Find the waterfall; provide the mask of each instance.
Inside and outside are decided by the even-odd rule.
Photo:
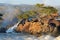
[[[18,23],[11,27],[5,32],[7,33],[15,31],[14,30],[14,28],[16,28],[20,22],[20,20]]]

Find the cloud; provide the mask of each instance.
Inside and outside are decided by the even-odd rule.
[[[60,5],[60,0],[45,0],[45,2],[43,2],[47,5],[57,6]]]
[[[31,4],[42,3],[44,1],[40,0],[0,0],[0,4],[2,2],[3,3],[14,4]]]

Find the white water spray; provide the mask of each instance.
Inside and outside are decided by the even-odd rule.
[[[60,36],[56,37],[55,37],[48,35],[42,35],[42,36],[35,38],[35,36],[31,37],[27,37],[23,39],[25,40],[60,40]]]
[[[6,7],[3,17],[2,15],[3,22],[2,23],[2,27],[6,27],[8,25],[12,25],[16,23],[18,19],[17,20],[17,16],[20,14],[20,10],[17,8],[10,6],[6,6],[7,8]],[[16,19],[15,20],[15,21],[12,20]]]
[[[20,22],[18,22],[18,23],[11,27],[5,32],[8,33],[15,31],[14,30],[14,28],[16,28]]]

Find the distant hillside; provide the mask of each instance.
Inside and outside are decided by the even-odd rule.
[[[34,8],[34,6],[32,5],[23,4],[19,5],[15,5],[5,4],[0,3],[0,13],[5,13],[7,9],[11,8],[17,9],[15,8],[17,8],[22,11],[26,11]],[[11,10],[12,10],[13,9],[11,9]]]
[[[3,17],[3,21],[2,26],[6,26],[12,24],[10,23],[14,23],[18,21],[17,20],[16,16],[22,12],[22,11],[26,11],[31,9],[35,6],[31,5],[22,4],[20,5],[12,5],[8,4],[0,3],[0,13],[3,14],[2,19]]]

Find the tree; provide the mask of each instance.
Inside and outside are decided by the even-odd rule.
[[[56,8],[48,6],[44,6],[46,7],[43,7],[39,10],[37,11],[41,13],[39,14],[45,15],[43,14],[51,15],[51,13],[57,13],[58,10]]]
[[[23,16],[23,19],[25,19],[29,18],[29,15],[24,13],[22,16]]]
[[[36,13],[36,12],[32,10],[31,10],[27,13],[30,13],[28,15],[32,17],[37,14]]]
[[[25,19],[29,18],[29,15],[24,13],[19,15],[16,17],[19,19]]]
[[[45,15],[50,15],[54,13],[57,13],[59,11],[55,8],[50,6],[44,6],[44,4],[37,4],[35,5],[39,8],[34,7],[37,9],[26,11],[19,15],[18,16],[19,19],[26,19],[30,17],[36,17],[40,19],[42,17],[47,16]]]
[[[36,7],[43,7],[45,5],[43,4],[36,4]]]
[[[22,19],[23,18],[22,14],[20,14],[16,17],[19,19]]]

